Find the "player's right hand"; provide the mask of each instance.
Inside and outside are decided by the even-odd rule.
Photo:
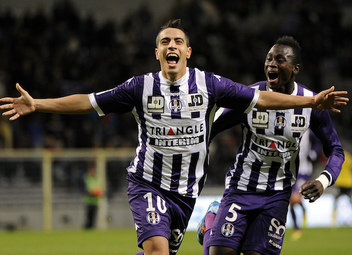
[[[310,203],[314,202],[323,194],[324,190],[324,188],[322,184],[319,180],[312,180],[305,182],[300,188],[300,193],[303,195],[304,199],[310,200],[309,201]]]
[[[8,110],[4,112],[1,114],[4,116],[12,116],[8,119],[12,121],[15,120],[21,116],[29,114],[35,111],[35,107],[34,100],[29,94],[29,93],[22,88],[17,82],[16,84],[16,88],[19,92],[20,93],[20,97],[16,98],[8,97],[0,98],[0,103],[5,103],[0,105],[0,110]]]

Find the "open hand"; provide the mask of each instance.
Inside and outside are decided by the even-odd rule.
[[[9,110],[2,113],[3,116],[12,116],[8,119],[12,121],[15,120],[21,116],[26,115],[35,111],[34,100],[28,93],[29,92],[25,91],[17,82],[16,87],[20,94],[20,97],[16,98],[8,97],[0,98],[0,103],[6,103],[1,105],[0,106],[0,110]]]
[[[334,107],[339,106],[347,105],[349,99],[343,95],[347,95],[347,91],[335,91],[334,92],[335,88],[333,85],[332,87],[326,90],[321,91],[320,93],[314,96],[315,101],[315,105],[314,108],[317,109],[321,110],[325,109],[329,110],[333,112],[339,113],[341,111],[340,110]]]

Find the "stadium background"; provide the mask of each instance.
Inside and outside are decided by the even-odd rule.
[[[1,0],[0,8],[0,97],[7,95],[16,96],[15,83],[18,82],[35,97],[54,97],[77,93],[87,93],[111,88],[133,76],[152,71],[158,71],[159,67],[154,55],[155,37],[161,24],[171,18],[181,18],[190,36],[193,51],[190,65],[219,74],[248,85],[264,78],[263,64],[266,53],[278,36],[286,34],[294,36],[301,44],[303,51],[303,68],[297,80],[318,92],[334,84],[339,90],[352,91],[352,3],[346,0],[308,1],[215,0],[211,1],[180,0],[176,1],[113,0],[87,1]],[[103,153],[92,154],[91,150],[116,148],[120,149],[133,148],[136,144],[136,127],[131,115],[110,115],[100,119],[95,113],[88,115],[76,115],[72,116],[41,114],[33,114],[11,123],[4,118],[0,119],[0,147],[3,151],[0,158],[0,229],[36,229],[45,227],[43,203],[47,195],[43,189],[45,153],[41,154],[41,149],[49,149],[54,152],[60,152],[70,149],[68,157],[50,158],[52,184],[51,188],[52,216],[53,229],[80,228],[83,223],[82,176],[91,160],[97,160],[105,166],[106,184],[105,211],[108,216],[108,222],[100,223],[100,227],[114,227],[133,226],[126,199],[125,169],[134,153],[123,156],[108,157]],[[224,175],[232,161],[240,138],[240,131],[238,127],[219,135],[211,146],[210,168],[207,183],[203,195],[222,195]],[[351,103],[339,114],[331,114],[345,149],[352,151],[352,124]],[[315,175],[321,170],[321,162],[316,165]],[[349,217],[342,225],[352,223]],[[323,211],[330,211],[328,205]]]

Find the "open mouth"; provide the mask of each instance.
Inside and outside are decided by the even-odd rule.
[[[269,81],[275,81],[279,77],[277,72],[275,72],[269,71],[267,76],[268,76]]]
[[[167,55],[166,58],[167,63],[173,65],[177,64],[179,60],[179,56],[177,54],[171,53]]]

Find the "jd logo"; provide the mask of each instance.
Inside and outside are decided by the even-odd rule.
[[[291,127],[292,131],[304,131],[306,128],[307,120],[305,115],[292,115],[291,120]]]
[[[268,128],[269,118],[269,114],[270,113],[266,112],[253,111],[252,122],[252,126],[255,128]]]
[[[148,96],[147,102],[147,106],[148,112],[153,113],[163,113],[164,111],[164,97],[162,96]]]
[[[198,94],[191,94],[189,99],[188,106],[191,107],[199,106],[203,104],[203,99],[202,95]]]

